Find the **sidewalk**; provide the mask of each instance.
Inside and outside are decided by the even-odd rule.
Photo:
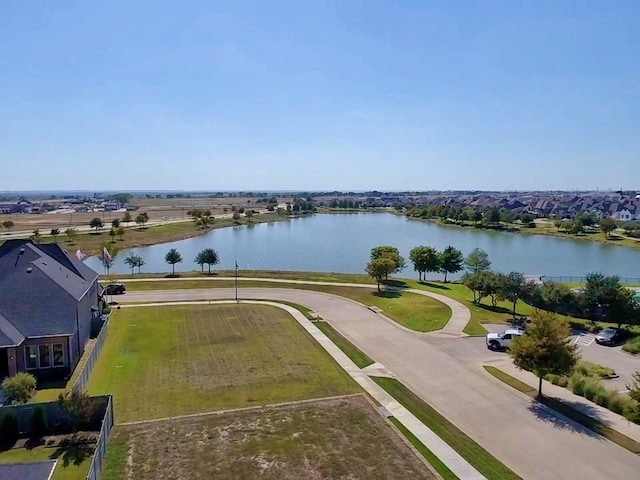
[[[417,438],[461,480],[485,480],[487,479],[446,443],[372,380],[358,367],[321,331],[299,311],[293,307],[276,302],[243,300],[242,303],[273,306],[283,309],[292,315],[295,319],[331,356],[356,382]],[[234,300],[221,300],[219,301],[196,301],[136,304],[127,304],[120,306],[124,308],[130,308],[158,306],[204,304],[235,304]]]
[[[631,422],[622,416],[615,413],[590,401],[583,397],[573,394],[569,389],[555,385],[547,381],[543,381],[543,393],[547,396],[554,397],[571,404],[571,406],[585,414],[594,417],[594,412],[596,412],[595,418],[599,420],[620,433],[640,443],[640,425]],[[538,386],[538,378],[531,372],[520,370],[510,361],[506,359],[500,362],[491,363],[491,365],[520,380],[537,390]]]

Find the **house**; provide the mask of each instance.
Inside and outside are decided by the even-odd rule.
[[[99,316],[102,290],[97,281],[99,275],[57,244],[36,244],[27,239],[7,240],[0,248],[0,378],[24,371],[30,372],[40,379],[58,379],[70,376],[78,362],[90,337],[92,321]]]

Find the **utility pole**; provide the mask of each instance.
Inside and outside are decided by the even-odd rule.
[[[238,263],[236,259],[235,266],[235,297],[236,303],[239,303],[238,292]]]

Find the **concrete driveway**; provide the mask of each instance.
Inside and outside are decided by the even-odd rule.
[[[281,288],[241,288],[241,297],[290,301],[307,306],[331,323],[346,337],[375,360],[381,363],[401,381],[494,455],[525,479],[575,478],[600,480],[605,478],[624,480],[637,477],[640,466],[639,457],[570,421],[563,419],[485,373],[479,364],[449,350],[447,342],[473,345],[478,339],[445,339],[408,331],[382,316],[349,299],[318,292]],[[193,290],[178,290],[131,292],[120,298],[121,302],[147,302],[197,300],[233,298],[234,289],[197,289]],[[476,348],[469,348],[470,358],[475,354]]]

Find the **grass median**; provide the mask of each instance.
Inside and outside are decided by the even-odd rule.
[[[450,446],[489,480],[515,480],[521,478],[459,429],[412,392],[405,386],[395,379],[378,377],[371,377],[372,379]]]

